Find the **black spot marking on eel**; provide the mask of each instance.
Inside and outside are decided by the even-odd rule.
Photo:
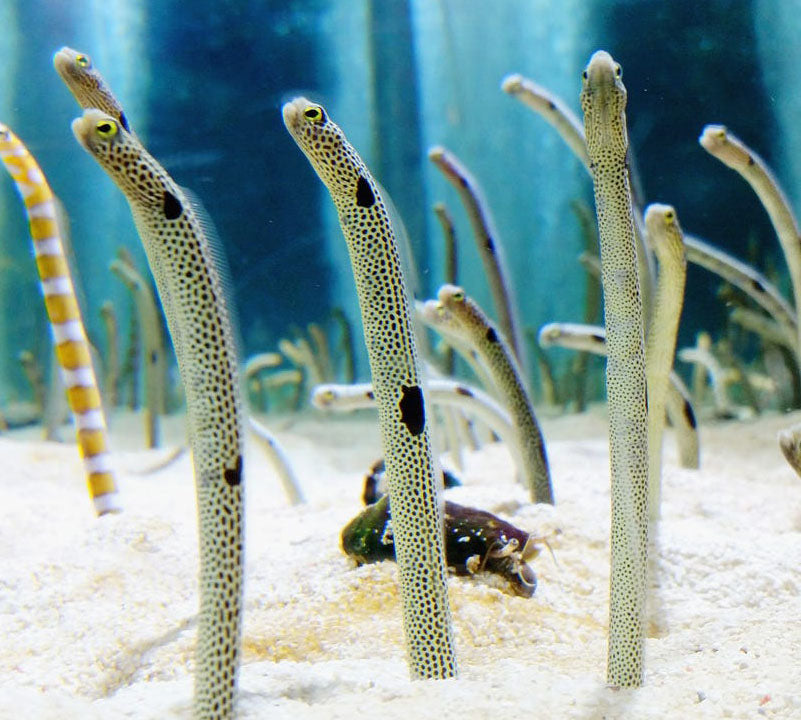
[[[459,385],[457,385],[455,389],[456,394],[469,397],[473,397],[473,393],[466,387]]]
[[[369,183],[365,178],[366,177],[360,175],[357,182],[357,186],[356,201],[358,206],[368,208],[372,206],[375,202],[375,196]]]
[[[497,343],[499,341],[497,333],[493,327],[488,327],[486,334],[486,338],[489,342],[493,343]]]
[[[756,279],[752,279],[751,284],[752,288],[753,288],[759,292],[764,292],[765,288],[764,287],[760,281]]]
[[[597,334],[591,334],[589,337],[594,343],[600,346],[604,346],[606,342],[605,337]]]
[[[423,431],[425,424],[425,412],[423,394],[421,389],[418,385],[409,386],[401,385],[402,396],[399,405],[401,416],[400,420],[405,425],[407,429],[413,436],[417,436]]]
[[[125,112],[120,112],[119,117],[119,121],[122,127],[128,132],[130,132],[130,128],[126,117],[124,113]]]
[[[224,479],[229,487],[235,487],[241,484],[242,470],[242,458],[240,454],[236,459],[235,469],[230,469],[226,468],[224,471]]]
[[[548,103],[548,105],[549,109],[553,111],[556,110],[556,106],[554,102],[549,100]]]
[[[164,214],[167,220],[174,220],[179,218],[183,212],[183,208],[179,200],[173,194],[168,191],[164,191],[163,208]]]
[[[494,241],[491,236],[487,236],[485,240],[485,245],[486,249],[494,254],[495,250],[495,245]]]
[[[375,395],[373,391],[372,390],[368,390],[366,393],[366,397],[370,400],[374,400],[375,399]]]
[[[753,157],[749,154],[747,163],[750,167],[751,166],[755,165],[755,161]]]
[[[697,425],[696,419],[692,405],[686,400],[683,405],[683,413],[689,424],[691,428],[695,429]]]

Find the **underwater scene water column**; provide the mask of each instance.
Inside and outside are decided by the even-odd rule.
[[[584,169],[553,128],[499,89],[503,77],[517,71],[563,97],[568,106],[577,112],[581,70],[584,64],[585,3],[578,0],[511,0],[501,3],[478,0],[413,0],[415,35],[418,56],[424,145],[443,145],[458,156],[483,188],[503,244],[523,327],[536,328],[553,318],[576,318],[581,311],[584,291],[583,273],[576,258],[583,248],[578,224],[570,208],[571,200],[590,198],[590,185]],[[442,237],[429,206],[443,199],[451,210],[459,233],[460,273],[458,281],[484,308],[493,307],[467,219],[456,193],[431,166],[425,171],[428,235],[432,257],[441,257]]]

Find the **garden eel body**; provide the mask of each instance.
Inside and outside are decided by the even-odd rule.
[[[502,82],[501,89],[522,102],[554,127],[566,143],[592,176],[591,162],[587,148],[585,133],[580,120],[560,98],[545,88],[518,74],[514,74],[506,77]],[[629,175],[630,189],[634,196],[633,218],[641,292],[645,309],[650,311],[650,302],[655,272],[653,252],[647,240],[642,214],[639,189],[641,184],[634,181],[634,173],[630,163],[626,169]]]
[[[240,401],[232,324],[215,256],[207,230],[187,197],[151,155],[115,119],[93,108],[73,122],[73,132],[80,143],[98,162],[126,196],[146,252],[167,319],[186,396],[188,420],[197,491],[200,543],[200,604],[195,683],[195,716],[199,718],[232,718],[234,711],[235,691],[240,652],[243,558],[244,487],[242,480],[242,439]]]
[[[699,468],[699,441],[697,423],[689,392],[680,377],[675,372],[669,371],[666,401],[667,416],[676,432],[680,467],[695,469]],[[549,323],[539,328],[538,341],[543,348],[555,346],[598,355],[606,356],[606,336],[605,329],[599,326],[575,323]]]
[[[0,158],[14,181],[25,206],[46,309],[51,327],[57,360],[60,366],[68,402],[74,418],[77,441],[83,460],[89,492],[98,515],[119,510],[117,488],[110,462],[105,418],[86,335],[63,246],[57,215],[56,200],[38,164],[15,134],[5,125],[0,124]]]
[[[795,348],[797,341],[797,321],[793,308],[768,279],[749,265],[710,245],[697,237],[685,234],[684,238],[687,260],[716,274],[747,294],[770,315],[784,330],[791,341],[791,348]]]
[[[682,232],[674,207],[655,203],[648,206],[645,213],[645,221],[650,242],[658,261],[658,270],[656,290],[653,301],[646,342],[646,369],[648,402],[649,498],[649,510],[653,519],[659,516],[660,503],[662,441],[665,419],[665,405],[670,373],[673,367],[679,320],[683,304],[686,275],[686,259]]]
[[[627,160],[628,142],[625,115],[626,91],[621,80],[620,66],[605,51],[596,51],[584,72],[581,96],[588,150],[591,163],[600,238],[607,350],[607,394],[608,398],[612,487],[610,610],[607,682],[613,686],[640,686],[643,675],[644,616],[647,584],[648,512],[648,429],[642,307],[639,288]]]
[[[459,409],[480,419],[506,444],[522,477],[523,464],[518,451],[513,425],[508,412],[484,392],[465,383],[444,378],[428,379],[427,390],[432,404]],[[343,411],[371,408],[375,408],[375,396],[371,384],[322,384],[314,388],[311,395],[311,404],[320,409]]]
[[[512,74],[502,80],[501,90],[515,97],[541,116],[554,127],[579,160],[589,169],[590,161],[587,152],[584,130],[580,120],[566,105],[561,99],[543,87],[519,74]]]
[[[445,285],[440,288],[438,296],[445,309],[452,313],[466,335],[475,346],[491,373],[513,420],[518,440],[519,451],[524,461],[524,479],[534,502],[554,504],[554,499],[544,441],[519,369],[512,354],[506,346],[504,341],[475,302],[470,299],[461,288],[451,285]]]
[[[796,424],[778,433],[778,440],[780,448],[785,458],[796,473],[801,477],[801,424]]]
[[[788,202],[778,182],[762,159],[722,125],[707,125],[703,130],[699,140],[703,148],[729,167],[737,171],[751,186],[765,208],[775,229],[787,263],[793,292],[795,310],[801,307],[801,234],[796,220]],[[797,323],[796,354],[801,359],[801,323]]]
[[[478,250],[487,276],[500,329],[511,345],[515,357],[521,366],[525,366],[520,325],[508,270],[505,264],[502,244],[487,203],[476,180],[451,152],[441,147],[434,147],[429,152],[429,158],[458,191],[465,207],[478,245]]]
[[[443,537],[443,511],[429,437],[411,315],[394,232],[383,199],[371,174],[340,128],[331,121],[323,108],[299,97],[283,106],[283,119],[288,130],[328,190],[335,205],[348,248],[358,296],[376,400],[389,489],[406,638],[412,676],[416,678],[445,678],[457,675],[448,598]]]

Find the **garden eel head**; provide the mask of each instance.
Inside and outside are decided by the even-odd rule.
[[[704,127],[699,142],[705,150],[731,168],[739,170],[755,163],[754,159],[740,141],[729,133],[726,127],[722,125],[711,124]]]
[[[97,108],[114,118],[126,131],[130,132],[130,127],[121,106],[109,89],[99,72],[95,69],[89,56],[66,46],[55,53],[53,60],[54,67],[77,101],[82,108]]]
[[[360,171],[358,160],[340,128],[331,120],[323,107],[310,101],[303,97],[299,97],[285,104],[282,109],[283,120],[287,129],[325,184],[334,191],[351,192]]]
[[[161,202],[164,190],[163,185],[153,167],[153,161],[135,138],[123,128],[121,124],[111,116],[99,110],[92,108],[84,111],[83,115],[72,122],[72,131],[81,146],[94,157],[127,196],[136,198],[145,205],[151,202]]]
[[[625,153],[628,143],[625,119],[625,110],[627,95],[622,79],[622,68],[606,51],[600,50],[593,54],[582,75],[581,105],[585,118],[585,130],[588,146],[613,147],[619,152]]]

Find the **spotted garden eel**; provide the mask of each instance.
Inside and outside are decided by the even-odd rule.
[[[448,595],[443,537],[443,510],[429,437],[410,309],[395,235],[385,203],[372,176],[354,148],[322,107],[301,97],[283,105],[283,119],[288,130],[328,190],[336,208],[348,248],[359,301],[368,356],[378,408],[380,429],[388,479],[406,639],[412,677],[418,678],[445,678],[457,675]]]
[[[788,266],[796,311],[801,305],[801,232],[791,208],[778,182],[764,161],[738,138],[721,125],[706,125],[698,141],[704,149],[726,165],[735,170],[749,183],[766,210],[776,232]],[[801,323],[797,323],[796,330],[797,334],[796,353],[801,359]]]
[[[98,70],[94,67],[90,57],[86,54],[68,47],[64,47],[55,53],[53,60],[55,69],[83,109],[96,108],[111,116],[122,128],[136,139],[136,135],[130,126],[122,107]]]
[[[209,232],[187,196],[143,147],[118,121],[97,109],[89,109],[71,125],[77,140],[112,178],[128,200],[165,312],[186,396],[188,420],[197,491],[200,543],[200,604],[195,683],[195,716],[199,718],[232,718],[234,711],[236,681],[240,655],[243,559],[244,490],[242,472],[242,419],[232,321]]]
[[[487,278],[501,331],[511,344],[515,357],[521,365],[525,365],[520,324],[508,270],[505,263],[501,239],[497,231],[488,205],[476,180],[455,156],[443,147],[434,147],[428,152],[429,158],[445,177],[457,190],[467,211]]]
[[[683,235],[676,212],[672,206],[655,203],[646,207],[645,220],[650,242],[658,261],[657,285],[648,326],[646,345],[646,362],[648,409],[649,482],[650,486],[649,507],[652,519],[658,517],[660,505],[662,442],[665,419],[665,405],[670,373],[673,368],[679,321],[683,304],[686,275],[686,259]]]
[[[631,198],[627,165],[628,142],[625,112],[626,96],[620,67],[606,51],[596,51],[584,71],[581,98],[599,228],[607,347],[607,393],[609,412],[612,511],[611,525],[610,609],[607,680],[611,686],[637,686],[642,685],[645,605],[647,592],[648,542],[648,429],[642,305],[638,280]]]
[[[668,376],[666,399],[667,416],[676,433],[680,467],[696,470],[699,466],[699,438],[696,418],[689,392],[684,383],[675,372],[671,371]],[[598,355],[606,356],[606,336],[605,329],[599,326],[575,323],[554,323],[543,324],[538,335],[538,343],[544,348],[555,346]]]
[[[489,370],[512,418],[518,441],[518,447],[524,463],[524,480],[534,502],[554,504],[554,500],[548,463],[543,437],[521,374],[514,357],[504,340],[478,305],[458,286],[444,285],[439,289],[438,297],[445,309],[452,313],[467,337],[473,344]]]
[[[110,460],[105,417],[85,331],[64,250],[58,218],[57,202],[37,162],[19,139],[7,126],[0,124],[0,159],[12,178],[25,205],[44,301],[52,332],[56,355],[65,387],[68,402],[74,418],[77,442],[83,461],[89,492],[97,514],[101,515],[120,510],[117,487]]]

